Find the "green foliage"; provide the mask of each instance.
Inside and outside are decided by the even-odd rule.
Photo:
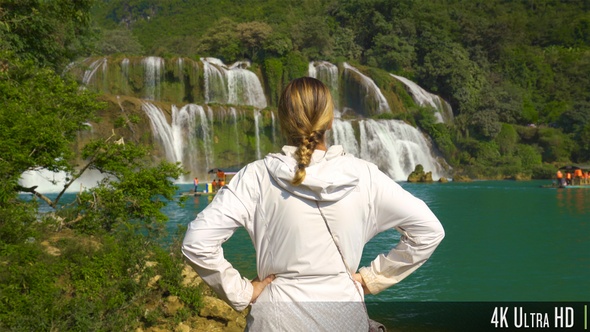
[[[264,62],[263,69],[263,75],[265,79],[267,94],[269,100],[271,105],[277,105],[283,86],[282,75],[283,77],[283,64],[281,60],[277,58],[266,58]]]
[[[571,162],[569,158],[575,146],[573,141],[559,130],[551,128],[540,128],[538,132],[539,138],[539,144],[543,151],[543,162],[553,162],[566,163]]]
[[[4,203],[8,193],[15,193],[17,182],[23,172],[43,168],[53,171],[72,171],[70,161],[74,156],[70,146],[76,138],[79,131],[87,129],[86,122],[92,119],[94,112],[103,106],[91,94],[81,90],[74,82],[64,80],[49,69],[36,68],[31,61],[22,62],[9,53],[0,53],[0,58],[7,62],[6,70],[0,72],[0,138],[1,143],[0,148],[0,168],[2,176],[0,183],[0,205]]]
[[[496,112],[490,111],[488,112],[479,112],[472,115],[469,123],[471,131],[478,137],[485,139],[493,139],[500,131],[502,127]]]
[[[285,57],[283,59],[284,70],[283,73],[283,84],[285,84],[296,78],[302,77],[307,75],[308,67],[308,62],[306,58],[302,55],[298,53],[290,53]]]
[[[138,38],[134,36],[130,30],[122,28],[111,30],[105,30],[101,31],[101,36],[96,46],[97,51],[101,54],[107,55],[116,54],[130,54],[134,55],[143,54],[143,46],[139,43]]]
[[[147,148],[133,143],[117,144],[97,140],[85,145],[83,152],[83,158],[91,158],[90,169],[96,169],[108,177],[98,185],[78,195],[78,204],[73,210],[83,218],[73,226],[90,234],[102,230],[109,232],[117,230],[121,227],[128,228],[134,228],[147,231],[146,235],[157,234],[161,230],[167,218],[161,210],[168,202],[173,200],[177,187],[172,183],[172,179],[178,178],[183,172],[179,165],[166,162],[161,162],[155,165],[151,162]]]
[[[37,205],[33,202],[22,202],[11,196],[6,205],[0,205],[0,247],[7,245],[12,245],[25,243],[28,238],[37,236],[35,227],[33,227],[37,221],[36,212]]]
[[[201,42],[198,52],[222,59],[226,64],[240,59],[241,53],[239,36],[236,31],[237,23],[228,18],[223,18],[211,27],[204,35]]]
[[[553,179],[555,175],[555,166],[551,164],[547,164],[543,163],[545,164],[537,165],[533,166],[532,171],[532,178],[535,179]]]
[[[181,275],[183,262],[179,254],[169,254],[157,244],[147,242],[141,234],[127,232],[89,237],[81,236],[69,231],[55,232],[39,222],[36,226],[38,237],[30,241],[11,244],[2,243],[0,247],[0,260],[6,268],[0,269],[0,330],[49,330],[120,331],[137,329],[142,321],[161,321],[164,317],[163,311],[154,311],[146,320],[147,305],[151,302],[160,300],[163,293],[177,294],[195,311],[200,305],[200,292],[194,287],[183,287]],[[148,286],[149,279],[159,275],[158,283]],[[49,245],[59,253],[51,255],[48,251]]]
[[[518,144],[517,149],[517,154],[521,161],[522,168],[526,170],[532,170],[541,165],[542,163],[542,156],[538,148],[536,148],[530,145]]]
[[[576,142],[579,149],[575,156],[578,162],[583,162],[590,161],[590,124],[586,124],[579,134],[578,138]]]
[[[3,1],[0,5],[0,50],[9,50],[13,52],[20,58],[33,61],[39,66],[49,66],[60,71],[75,57],[88,52],[90,48],[90,40],[86,37],[90,35],[89,25],[90,19],[89,10],[94,0],[81,0],[77,1],[61,0],[48,1],[38,0],[26,0],[22,1]]]
[[[497,144],[498,144],[500,151],[503,155],[511,155],[515,152],[517,143],[519,138],[516,130],[513,125],[503,123],[501,126],[501,129],[497,136],[494,139]]]

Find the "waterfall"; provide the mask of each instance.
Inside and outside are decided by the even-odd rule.
[[[106,72],[107,66],[107,58],[101,58],[91,63],[87,70],[85,70],[82,80],[83,85],[88,86],[95,74],[98,70],[98,69],[102,67],[103,73]]]
[[[335,108],[339,108],[338,102],[339,98],[339,91],[338,80],[339,74],[338,67],[331,63],[324,61],[314,61],[309,63],[308,68],[308,75],[321,81],[329,88],[334,100]]]
[[[228,99],[227,94],[227,90],[224,77],[224,72],[220,69],[225,65],[220,60],[213,58],[201,58],[204,68],[204,81],[205,99],[205,103],[225,103]]]
[[[234,126],[235,140],[235,145],[239,147],[240,146],[240,142],[239,138],[240,136],[238,131],[238,127],[237,122],[238,124],[238,118],[236,109],[233,107],[231,107],[230,110]],[[242,150],[238,148],[237,151],[237,159],[236,163],[237,165],[241,165],[241,161],[240,150]]]
[[[255,131],[256,145],[256,147],[257,159],[261,159],[260,140],[260,131],[259,127],[260,123],[260,118],[261,114],[259,110],[254,110]]]
[[[355,156],[359,157],[359,145],[356,139],[354,130],[351,121],[341,120],[339,112],[335,111],[335,117],[332,126],[332,130],[327,132],[330,134],[329,139],[333,144],[338,145],[342,145],[346,152],[353,154]]]
[[[374,82],[374,81],[362,73],[357,69],[346,63],[343,63],[345,76],[358,83],[358,87],[353,91],[348,91],[355,95],[349,96],[357,99],[358,104],[351,107],[352,108],[358,107],[365,108],[361,110],[357,109],[356,111],[369,114],[374,113],[379,114],[392,112],[386,99],[379,88]]]
[[[159,100],[160,96],[160,85],[163,74],[162,69],[164,65],[164,61],[162,58],[158,57],[151,56],[143,59],[142,63],[144,66],[145,73],[144,80],[145,78],[144,84],[145,88],[144,89],[144,98],[148,100]]]
[[[329,87],[333,91],[338,91],[338,67],[331,63],[324,61],[315,61],[309,63],[308,68],[308,75],[321,81]]]
[[[84,67],[76,72],[84,83],[99,91],[116,95],[122,94],[145,99],[141,108],[149,119],[153,137],[159,148],[156,154],[172,162],[181,162],[191,175],[204,176],[209,169],[216,167],[231,167],[262,158],[268,149],[278,149],[281,139],[275,113],[267,114],[260,111],[268,106],[261,82],[246,60],[227,65],[215,58],[200,58],[201,63],[185,58],[175,58],[168,61],[158,57],[132,58],[123,58],[118,67],[108,63],[109,58],[102,57],[83,60]],[[358,69],[346,63],[336,65],[325,61],[313,61],[308,64],[308,76],[318,78],[328,86],[333,96],[336,111],[333,126],[327,137],[329,143],[343,145],[345,150],[359,157],[375,163],[390,176],[398,181],[405,180],[417,164],[422,164],[426,171],[433,171],[433,177],[442,176],[443,170],[431,153],[429,142],[417,129],[398,121],[388,120],[366,120],[372,116],[392,111],[386,98],[393,98],[391,90],[382,91],[363,68]],[[435,108],[438,121],[449,123],[452,119],[452,109],[443,99],[426,91],[406,78],[394,75],[387,75],[389,82],[401,81],[418,106]],[[151,100],[184,105],[187,100],[200,100],[204,106],[193,104],[182,106],[170,106],[170,115],[152,104]],[[141,126],[137,124],[133,129],[141,131]],[[241,108],[237,105],[253,106]],[[166,78],[170,84],[163,84]],[[229,105],[223,107],[214,104]]]
[[[53,172],[46,169],[41,169],[39,170],[32,170],[24,172],[19,180],[19,184],[25,188],[30,187],[37,186],[36,191],[44,194],[51,193],[58,193],[62,191],[65,185],[72,176],[62,171],[58,172]],[[105,176],[97,170],[91,169],[87,169],[80,178],[76,179],[68,188],[65,192],[78,192],[82,189],[92,188],[97,186],[99,182],[105,178]]]
[[[165,116],[161,110],[153,104],[148,102],[143,102],[142,107],[149,119],[152,130],[152,134],[155,140],[161,143],[165,153],[166,159],[171,162],[181,162],[182,160],[181,156],[176,154],[177,149],[175,148],[173,132],[171,127],[168,123]]]
[[[395,78],[401,82],[406,86],[408,92],[412,97],[416,104],[423,107],[431,107],[436,110],[435,115],[439,123],[453,123],[453,113],[450,104],[440,97],[425,90],[414,82],[404,77],[390,74]]]
[[[175,160],[170,161],[181,161],[186,169],[192,170],[192,166],[196,163],[195,154],[184,150],[190,150],[190,148],[196,146],[195,141],[195,124],[196,122],[194,109],[190,106],[184,107],[179,110],[175,105],[172,105],[172,118],[171,131],[173,140],[172,144],[174,149]]]
[[[121,79],[122,91],[126,93],[126,95],[129,91],[129,73],[130,61],[128,58],[124,58],[121,62],[121,72],[122,76]]]
[[[272,129],[271,127],[272,135],[272,143],[275,144],[277,143],[276,136],[276,122],[274,112],[271,111],[271,121]]]
[[[211,118],[212,114],[210,108],[207,113],[202,106],[192,104],[188,104],[179,109],[173,105],[172,108],[172,117],[170,125],[167,121],[163,111],[154,105],[148,102],[144,102],[142,107],[150,120],[150,122],[154,139],[160,143],[165,153],[166,159],[171,162],[181,162],[185,169],[191,173],[185,177],[185,180],[204,174],[212,167],[213,159]],[[202,141],[202,150],[200,148],[199,139]]]
[[[399,120],[363,120],[359,121],[360,137],[360,158],[373,162],[384,172],[397,181],[403,181],[407,180],[407,176],[413,171],[416,165],[421,164],[426,172],[431,171],[434,179],[442,177],[443,168],[433,156],[428,142],[419,130]]]
[[[267,103],[262,86],[256,74],[247,69],[251,64],[246,61],[237,62],[228,67],[218,59],[212,58],[200,58],[204,65],[205,89],[205,103],[215,103],[241,105],[249,105],[260,109],[267,108]]]

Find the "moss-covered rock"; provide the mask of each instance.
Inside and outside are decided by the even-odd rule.
[[[417,164],[419,165],[416,165],[414,170],[408,177],[407,181],[410,182],[414,183],[418,182],[429,183],[433,182],[432,176],[432,172],[431,171],[427,172],[425,172],[423,167],[421,164]]]

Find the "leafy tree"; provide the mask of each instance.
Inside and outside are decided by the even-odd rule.
[[[80,0],[76,1],[62,0],[47,1],[41,0],[24,0],[16,1],[12,0],[0,2],[0,50],[9,50],[18,56],[27,59],[32,60],[37,64],[43,66],[50,66],[61,71],[74,57],[90,52],[91,40],[86,37],[90,34],[89,27],[90,18],[89,10],[94,0]]]
[[[500,131],[502,127],[499,121],[497,113],[491,111],[487,112],[479,112],[472,115],[469,123],[472,130],[476,135],[485,139],[493,139]]]
[[[207,31],[201,40],[201,45],[199,49],[200,52],[215,57],[219,57],[225,62],[229,62],[238,60],[242,53],[240,47],[240,41],[236,29],[237,23],[228,18],[223,18]]]
[[[562,129],[567,133],[572,133],[576,134],[582,131],[586,124],[590,123],[590,102],[584,102],[582,103],[578,103],[573,108],[566,111],[561,114],[557,122]]]
[[[516,150],[517,144],[519,138],[515,128],[512,125],[503,123],[501,125],[501,129],[497,136],[494,139],[497,144],[498,144],[500,151],[503,155],[512,155]]]
[[[83,152],[83,157],[89,161],[89,169],[96,169],[107,177],[96,187],[88,190],[78,195],[78,204],[70,211],[64,212],[76,214],[76,223],[72,222],[72,227],[78,228],[91,233],[102,230],[110,232],[122,227],[147,230],[146,235],[158,236],[167,218],[161,210],[169,201],[173,201],[177,188],[171,180],[179,177],[183,172],[179,164],[173,164],[166,162],[160,162],[154,166],[147,148],[130,142],[121,144],[102,140],[96,140],[85,146]]]
[[[41,69],[35,66],[32,61],[20,61],[12,54],[4,52],[0,57],[4,61],[4,70],[0,72],[0,139],[0,173],[2,177],[0,184],[0,205],[5,204],[15,195],[18,189],[25,189],[18,186],[18,180],[23,172],[44,169],[56,172],[60,171],[73,172],[72,162],[74,155],[71,146],[79,131],[87,129],[86,123],[93,118],[94,112],[101,108],[102,104],[97,101],[94,95],[79,89],[75,82],[64,80],[49,69]]]
[[[482,89],[485,84],[485,78],[478,65],[470,60],[468,52],[459,44],[439,42],[439,46],[424,56],[422,65],[418,72],[418,80],[432,91],[439,93],[443,96],[447,97],[453,108],[457,109],[459,113],[473,113],[479,103],[478,99]]]
[[[300,51],[310,59],[316,59],[314,60],[324,59],[330,56],[332,52],[333,43],[329,28],[324,18],[320,16],[310,16],[303,19],[292,27],[291,32],[291,38],[295,49]]]
[[[102,31],[100,40],[98,42],[96,47],[101,54],[107,55],[120,53],[123,54],[143,54],[143,48],[136,37],[135,37],[130,30],[123,28]]]
[[[542,156],[538,149],[531,145],[517,144],[517,154],[521,161],[522,168],[526,170],[532,170],[536,167],[542,165]]]
[[[271,26],[263,22],[252,21],[252,22],[241,23],[236,26],[236,31],[242,47],[242,49],[246,51],[243,55],[247,58],[252,59],[257,59],[258,55],[266,41],[269,39],[273,31]]]

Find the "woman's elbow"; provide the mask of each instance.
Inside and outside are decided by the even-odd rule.
[[[437,245],[442,241],[445,236],[445,231],[441,223],[437,219],[437,221],[432,223],[432,236],[435,241]]]

